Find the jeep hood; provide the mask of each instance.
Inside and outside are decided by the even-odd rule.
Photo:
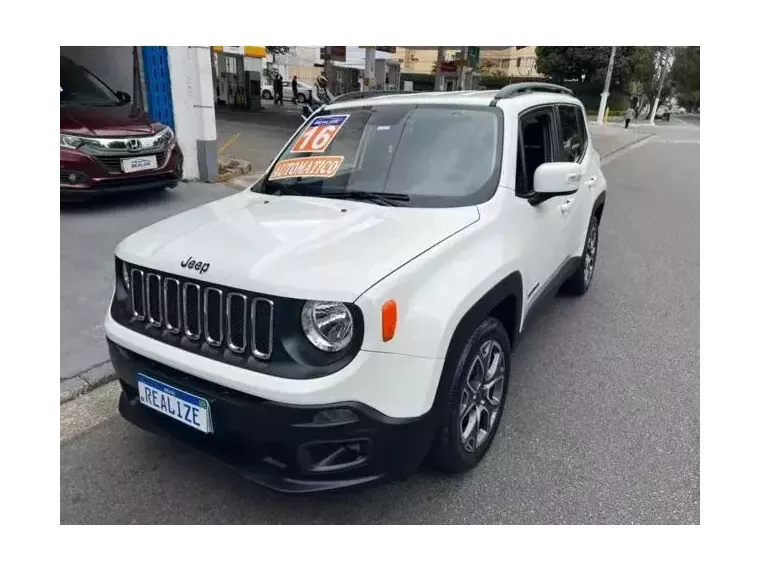
[[[193,209],[150,226],[125,239],[117,248],[116,255],[128,262],[196,279],[265,294],[301,298],[353,301],[370,287],[413,258],[479,219],[476,206],[445,209],[428,209],[380,206],[365,202],[296,196],[269,196],[246,191]],[[180,265],[191,257],[197,262],[208,263],[208,269],[201,275],[197,269]]]

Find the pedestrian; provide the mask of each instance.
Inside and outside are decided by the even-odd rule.
[[[298,89],[298,85],[297,76],[294,75],[291,83],[292,87],[293,95],[293,104],[297,103]]]
[[[276,106],[279,101],[280,106],[284,106],[283,100],[284,90],[283,79],[281,75],[277,74],[274,80],[274,93],[275,91],[274,103]]]
[[[628,128],[630,123],[633,118],[634,114],[633,108],[629,106],[625,114],[625,129],[627,129]]]

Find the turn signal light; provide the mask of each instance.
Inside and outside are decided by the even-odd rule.
[[[391,300],[384,303],[382,307],[382,338],[384,342],[388,342],[394,337],[397,321],[397,306],[395,300]]]

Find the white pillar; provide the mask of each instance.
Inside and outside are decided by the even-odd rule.
[[[176,136],[184,157],[183,177],[190,180],[197,179],[206,182],[216,181],[218,175],[216,130],[212,68],[210,48],[206,46],[168,46],[168,56]]]

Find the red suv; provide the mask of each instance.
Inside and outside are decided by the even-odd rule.
[[[76,199],[109,192],[159,189],[176,186],[182,174],[183,157],[171,127],[151,120],[145,112],[134,107],[128,94],[114,91],[88,70],[65,57],[60,58],[60,176],[61,200]]]

